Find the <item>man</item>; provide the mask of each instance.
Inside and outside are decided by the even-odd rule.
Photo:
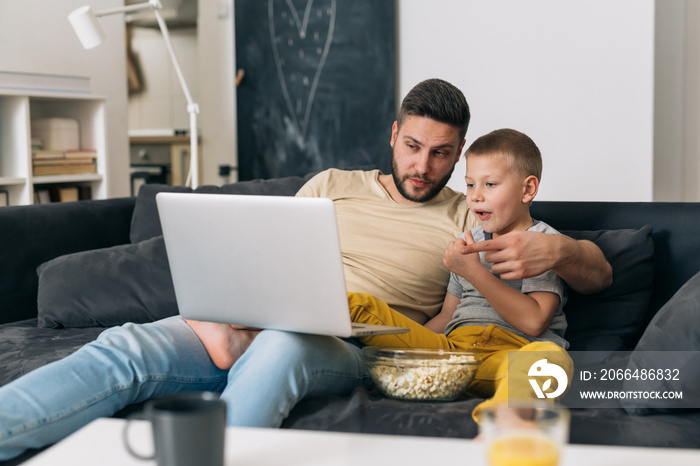
[[[347,394],[360,384],[370,383],[358,345],[338,338],[266,330],[261,332],[222,325],[183,321],[179,316],[148,324],[123,326],[104,331],[99,338],[66,358],[35,370],[0,389],[0,460],[11,458],[26,450],[56,442],[99,416],[110,416],[127,405],[179,392],[209,390],[219,392],[228,405],[228,425],[278,427],[297,402],[307,396]],[[331,197],[335,199],[348,289],[375,294],[397,309],[422,324],[439,311],[449,275],[442,263],[444,247],[470,225],[463,194],[444,188],[460,155],[470,116],[466,100],[459,90],[442,80],[428,80],[417,85],[406,97],[392,131],[392,174],[330,170],[317,176],[301,189],[298,195]],[[610,283],[611,271],[601,252],[591,243],[524,233],[468,247],[468,252],[485,249],[493,271],[508,279],[538,274],[551,268],[578,291],[597,291]],[[219,360],[216,351],[222,347],[229,359]]]

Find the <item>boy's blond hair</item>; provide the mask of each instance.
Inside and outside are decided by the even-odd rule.
[[[472,156],[479,156],[499,154],[509,160],[511,167],[518,175],[523,177],[534,176],[539,180],[541,179],[542,169],[542,159],[540,151],[532,139],[523,133],[512,129],[505,128],[493,131],[476,139],[465,152],[465,158]]]

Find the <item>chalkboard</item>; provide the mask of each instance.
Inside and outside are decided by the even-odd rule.
[[[376,165],[387,173],[390,166],[390,148],[391,126],[396,117],[395,40],[395,0],[235,0],[235,42],[237,69],[245,71],[237,89],[238,165],[240,180],[301,175],[331,167],[342,168],[363,165]]]

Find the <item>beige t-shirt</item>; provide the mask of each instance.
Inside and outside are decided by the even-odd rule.
[[[445,247],[467,229],[477,224],[473,215],[469,215],[464,194],[445,188],[433,199],[424,203],[408,205],[397,204],[378,181],[379,171],[349,171],[330,169],[315,176],[300,189],[296,196],[331,198],[335,203],[347,290],[368,293],[387,302],[392,308],[422,324],[440,311],[450,274],[442,262]]]

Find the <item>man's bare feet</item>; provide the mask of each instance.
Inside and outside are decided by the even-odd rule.
[[[203,344],[210,357],[217,367],[226,370],[230,369],[233,365],[242,355],[250,345],[261,330],[218,323],[190,320],[184,320],[193,330]]]

